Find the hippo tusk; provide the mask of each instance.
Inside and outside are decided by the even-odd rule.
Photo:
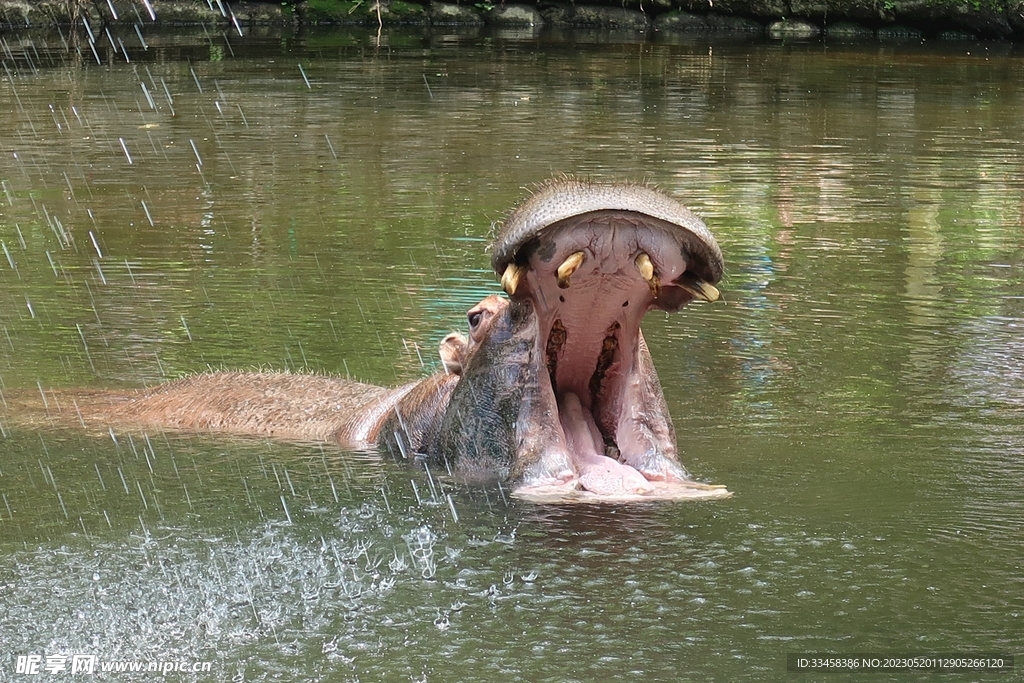
[[[559,288],[564,289],[569,288],[569,279],[578,269],[584,262],[585,256],[584,251],[576,251],[564,260],[557,270],[557,279]]]
[[[720,293],[718,289],[712,285],[690,274],[685,274],[677,282],[678,286],[690,293],[697,299],[712,302],[717,301],[720,297]]]
[[[643,278],[649,285],[652,295],[657,298],[660,292],[660,281],[655,273],[655,267],[649,255],[645,252],[641,252],[636,258],[634,262],[639,272]]]
[[[510,297],[514,295],[518,287],[521,278],[525,270],[514,263],[509,263],[504,272],[501,278],[501,284],[503,289]]]

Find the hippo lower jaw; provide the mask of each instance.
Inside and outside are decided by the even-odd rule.
[[[517,428],[517,496],[532,499],[564,498],[572,492],[585,492],[603,500],[655,497],[707,497],[712,488],[692,482],[679,462],[674,430],[656,373],[639,327],[643,316],[652,308],[674,311],[696,298],[711,301],[719,297],[716,289],[688,270],[687,234],[671,223],[631,212],[601,210],[563,220],[542,229],[517,251],[502,275],[503,286],[515,303],[532,308],[538,338],[530,360],[538,388],[525,394]],[[536,430],[537,425],[556,414],[555,429]]]

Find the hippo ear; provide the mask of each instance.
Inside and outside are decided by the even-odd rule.
[[[455,375],[461,375],[463,365],[463,361],[468,344],[467,339],[461,334],[457,332],[451,332],[440,343],[440,355],[446,374]]]

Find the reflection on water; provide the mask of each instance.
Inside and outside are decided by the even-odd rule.
[[[509,504],[505,490],[462,488],[376,457],[319,446],[153,434],[146,437],[26,429],[0,413],[0,647],[15,654],[95,653],[104,658],[212,660],[218,678],[339,678],[583,680],[601,678],[660,680],[777,680],[788,652],[1021,651],[1024,601],[1020,583],[1024,300],[1024,144],[1019,125],[1024,67],[1010,48],[798,45],[436,37],[393,33],[380,46],[350,33],[277,38],[153,40],[132,64],[61,65],[45,50],[30,65],[11,50],[0,80],[0,396],[61,386],[138,386],[210,367],[306,369],[392,384],[438,368],[437,343],[494,284],[486,253],[492,225],[532,184],[559,172],[653,181],[691,204],[717,233],[726,255],[725,303],[647,319],[646,328],[689,470],[738,492],[716,504],[560,508]]]

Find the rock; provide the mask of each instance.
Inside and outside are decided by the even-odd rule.
[[[786,19],[787,20],[777,21],[770,24],[767,28],[769,37],[775,39],[807,39],[816,37],[820,35],[821,29],[816,25],[806,21]]]
[[[17,28],[35,25],[37,24],[48,23],[46,15],[39,12],[39,5],[34,6],[26,2],[20,2],[10,1],[0,4],[0,25]]]
[[[508,28],[537,27],[544,25],[544,20],[537,8],[533,6],[517,4],[509,4],[496,7],[485,15],[487,23],[499,27]]]
[[[837,20],[875,22],[885,17],[886,7],[892,3],[873,0],[790,0],[788,11],[781,16],[799,17],[816,20],[826,23],[830,20]]]
[[[637,30],[641,31],[646,30],[648,25],[646,16],[639,11],[616,7],[562,5],[560,4],[541,9],[541,13],[546,22],[555,26]]]
[[[766,19],[774,19],[792,14],[787,0],[713,0],[713,9],[721,15],[758,17]],[[701,5],[706,4],[701,1]]]
[[[991,36],[1002,37],[1008,36],[1014,31],[1008,18],[1007,6],[997,0],[892,0],[893,12],[900,20],[919,25],[939,24],[947,26],[954,25],[961,29],[967,29]]]
[[[947,41],[973,41],[977,40],[977,36],[974,34],[969,32],[956,30],[948,30],[940,32],[936,36],[937,39]]]
[[[484,21],[479,11],[474,8],[462,5],[438,2],[435,0],[430,3],[429,14],[431,25],[465,25],[478,26],[483,25]]]
[[[701,15],[680,11],[660,15],[656,18],[654,23],[656,30],[668,32],[691,33],[703,32],[720,33],[745,34],[753,35],[763,33],[764,27],[760,24],[752,20],[739,17],[725,16],[717,14]]]
[[[875,36],[875,31],[862,25],[853,22],[841,21],[826,25],[825,30],[825,36],[830,39],[847,40],[862,40],[873,39]]]
[[[922,33],[918,30],[901,25],[896,24],[885,26],[878,29],[876,33],[878,40],[885,42],[900,42],[919,41],[922,37]]]
[[[281,5],[252,2],[232,2],[231,8],[236,18],[243,24],[280,25],[285,22]]]
[[[730,16],[715,14],[709,14],[706,18],[711,31],[725,33],[757,35],[764,33],[765,27],[761,24],[751,19],[740,17]]]
[[[660,31],[681,32],[709,32],[711,29],[705,17],[687,12],[681,11],[677,11],[661,15],[657,17],[654,23],[655,29]]]

